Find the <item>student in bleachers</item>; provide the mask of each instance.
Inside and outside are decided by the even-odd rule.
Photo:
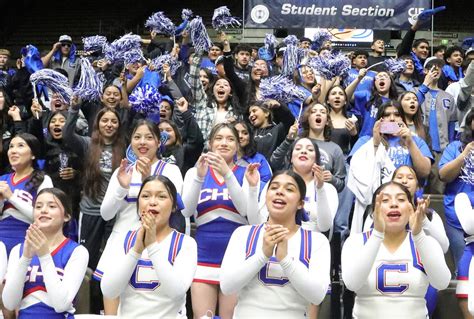
[[[2,213],[0,216],[0,240],[4,243],[9,254],[13,247],[23,241],[27,230],[30,224],[34,221],[33,212],[33,202],[37,194],[41,189],[53,186],[51,178],[45,174],[38,166],[38,161],[40,157],[40,147],[39,142],[33,135],[26,133],[22,133],[15,136],[11,141],[9,145],[8,154],[9,162],[13,172],[0,176],[0,205]]]
[[[200,318],[210,311],[215,314],[218,305],[220,317],[226,319],[231,318],[237,299],[235,295],[224,296],[220,288],[220,268],[223,256],[232,232],[237,228],[242,225],[255,223],[256,208],[258,204],[258,185],[259,177],[256,171],[257,164],[250,164],[247,168],[237,165],[235,162],[239,146],[239,136],[234,127],[229,124],[221,123],[214,126],[209,136],[209,152],[202,154],[195,167],[190,169],[186,174],[184,182],[183,195],[184,208],[182,212],[185,217],[194,216],[197,225],[196,238],[198,249],[198,266],[191,289],[194,318]]]
[[[197,257],[197,248],[195,240],[177,231],[173,222],[174,217],[179,214],[178,207],[178,193],[174,183],[168,178],[162,175],[153,175],[145,178],[140,188],[135,206],[140,219],[139,229],[133,227],[128,231],[123,243],[114,257],[114,263],[109,265],[105,270],[101,285],[104,296],[108,298],[120,298],[120,305],[118,311],[118,316],[126,318],[187,318],[184,309],[186,293],[190,286],[196,269]]]
[[[72,217],[72,209],[66,194],[57,188],[46,188],[39,192],[34,204],[34,223],[29,227],[23,242],[15,246],[10,255],[6,281],[3,293],[3,300],[5,308],[12,310],[19,309],[19,318],[64,318],[73,317],[74,311],[74,300],[83,280],[87,268],[88,258],[88,252],[84,247],[65,237],[63,230],[64,226]]]
[[[304,198],[306,215],[303,215],[304,219],[300,221],[304,228],[321,232],[326,232],[332,230],[334,218],[338,205],[337,191],[328,178],[329,174],[326,170],[322,161],[321,149],[316,140],[305,137],[295,139],[287,148],[285,142],[274,152],[284,154],[286,164],[283,168],[292,170],[303,178],[306,184],[306,194]],[[268,213],[264,204],[268,186],[263,189],[260,199],[260,207],[259,212],[260,218],[260,222],[264,222],[268,218]],[[297,129],[293,126],[292,129]]]
[[[439,164],[439,172],[440,178],[446,185],[444,196],[444,206],[446,218],[446,229],[448,237],[450,241],[450,248],[457,271],[458,277],[459,291],[457,287],[457,292],[461,308],[466,315],[467,311],[467,304],[465,298],[466,291],[461,289],[465,284],[467,269],[465,263],[460,262],[465,247],[464,233],[462,227],[454,209],[455,200],[455,196],[462,192],[467,194],[473,206],[474,204],[474,186],[469,181],[469,174],[473,173],[465,165],[472,165],[472,160],[474,149],[474,111],[470,111],[466,118],[466,125],[459,141],[455,141],[449,144],[445,149],[441,157]]]
[[[263,224],[239,227],[232,235],[223,260],[222,267],[221,283],[224,294],[238,294],[238,299],[233,318],[305,318],[308,305],[321,303],[325,296],[330,280],[329,274],[330,266],[330,251],[328,241],[323,235],[303,228],[298,225],[298,221],[304,213],[303,208],[306,191],[305,182],[298,174],[292,171],[283,171],[275,174],[270,181],[265,201],[269,212],[269,219]]]
[[[52,48],[41,60],[44,66],[54,69],[55,68],[59,68],[63,69],[67,72],[68,76],[69,84],[72,87],[77,81],[78,74],[80,69],[80,63],[78,63],[76,55],[76,47],[72,40],[71,36],[67,35],[60,35],[58,42],[55,43]]]
[[[441,76],[439,82],[439,88],[445,91],[449,84],[460,81],[464,77],[464,73],[462,68],[464,56],[464,51],[461,47],[453,46],[448,48],[444,54],[444,60],[446,63],[443,67]]]
[[[367,136],[360,138],[352,150],[351,154],[348,186],[357,198],[352,222],[351,233],[360,232],[363,226],[363,215],[367,206],[371,203],[372,194],[381,183],[389,181],[395,169],[401,166],[406,165],[413,167],[419,179],[426,178],[429,174],[433,159],[427,144],[420,137],[412,135],[404,120],[403,107],[397,102],[389,102],[382,104],[377,114],[377,120],[373,128],[373,138]]]
[[[438,289],[444,289],[448,286],[451,276],[450,272],[444,260],[443,252],[438,242],[430,236],[426,236],[423,226],[426,205],[425,201],[419,202],[415,210],[410,192],[406,187],[396,182],[390,182],[380,186],[374,194],[373,229],[363,233],[354,233],[346,240],[342,252],[342,276],[347,288],[356,293],[355,305],[352,316],[359,318],[427,318],[428,312],[424,298],[429,284]],[[407,230],[408,225],[411,231]]]
[[[233,123],[234,128],[236,129],[239,135],[239,143],[240,147],[238,155],[239,159],[244,162],[242,166],[245,166],[252,163],[258,163],[259,165],[258,169],[260,177],[260,190],[264,189],[263,188],[272,176],[272,171],[270,165],[264,155],[258,152],[256,142],[253,138],[253,133],[251,125],[247,121],[241,120]]]

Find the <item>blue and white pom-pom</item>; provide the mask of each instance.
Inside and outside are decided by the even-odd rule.
[[[113,63],[121,61],[124,61],[124,57],[125,53],[133,49],[140,49],[141,45],[141,38],[139,35],[135,35],[131,33],[129,33],[114,41],[105,47],[105,59]]]
[[[212,47],[212,43],[207,32],[206,28],[203,23],[201,17],[197,16],[190,22],[189,27],[191,31],[191,39],[195,49],[197,53],[207,52]]]
[[[38,71],[37,71],[30,76],[30,81],[34,86],[38,84],[43,85],[49,88],[53,93],[57,93],[59,95],[62,102],[68,105],[70,104],[71,98],[73,92],[69,85],[68,78],[63,75],[62,74],[51,69],[43,69]]]
[[[183,21],[188,21],[192,18],[193,14],[193,11],[190,9],[185,9],[187,8],[183,9],[182,8],[182,12],[181,17]]]
[[[159,73],[163,74],[163,65],[168,64],[170,68],[170,73],[173,77],[176,73],[181,64],[175,57],[171,56],[171,54],[166,54],[157,57],[151,61],[150,66],[156,71]]]
[[[144,56],[143,55],[143,51],[140,49],[134,48],[124,53],[124,61],[125,65],[131,64],[145,60]]]
[[[231,15],[230,10],[226,7],[228,6],[222,6],[215,9],[214,12],[212,20],[212,25],[215,30],[219,31],[223,29],[226,29],[230,27],[239,27],[241,24],[240,19]]]
[[[284,53],[283,59],[282,74],[286,76],[292,76],[298,65],[300,60],[301,55],[299,51],[298,45],[299,39],[294,35],[288,35],[283,41],[286,45],[286,49]]]
[[[322,29],[318,28],[315,33],[313,37],[312,49],[314,50],[318,50],[323,47],[323,44],[327,41],[331,41],[332,37],[332,34],[325,29]]]
[[[80,58],[81,71],[79,80],[74,90],[74,95],[80,97],[83,101],[97,101],[101,99],[103,88],[103,84],[91,64],[89,60],[85,58]]]
[[[384,61],[384,63],[385,67],[387,71],[393,74],[399,74],[405,71],[407,66],[406,62],[402,59],[390,58]]]
[[[338,76],[343,76],[349,72],[351,65],[351,60],[341,53],[332,53],[332,52],[327,55],[319,56],[309,59],[308,64],[311,67],[316,71],[323,77],[328,80],[330,80]]]
[[[264,40],[264,47],[265,47],[267,51],[273,52],[278,44],[278,42],[276,38],[273,34],[266,34]]]
[[[104,36],[95,35],[97,36],[93,36],[82,38],[83,45],[84,47],[84,51],[91,52],[103,51],[107,43],[107,38]]]
[[[291,79],[285,76],[281,75],[277,75],[269,78],[262,79],[259,86],[261,95],[263,99],[274,99],[278,101],[287,103],[296,100],[305,100],[305,93],[301,89],[297,87]]]
[[[474,186],[474,151],[470,150],[472,151],[466,156],[464,161],[464,165],[461,170],[460,178],[466,183]]]
[[[175,34],[175,30],[176,28],[173,22],[167,17],[166,17],[162,11],[153,14],[147,19],[145,23],[145,27],[149,29],[150,31],[154,31],[158,33],[170,36],[172,36]]]
[[[159,112],[160,105],[161,101],[161,96],[158,90],[146,83],[145,86],[137,86],[134,90],[129,97],[129,101],[131,105],[132,110],[138,113],[146,115]]]

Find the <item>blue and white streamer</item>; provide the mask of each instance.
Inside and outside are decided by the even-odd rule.
[[[212,41],[210,39],[205,26],[204,25],[201,17],[197,16],[190,22],[189,27],[191,31],[191,39],[194,46],[196,53],[208,52],[212,45]]]
[[[84,48],[84,51],[91,52],[95,52],[99,51],[103,52],[104,49],[107,44],[107,38],[104,36],[95,35],[97,36],[84,37],[82,40]]]
[[[34,85],[40,84],[45,86],[49,88],[53,93],[57,93],[59,95],[62,102],[68,105],[70,104],[71,98],[73,92],[69,85],[68,79],[62,74],[51,69],[43,69],[37,71],[30,76],[30,82]]]
[[[145,27],[149,29],[150,31],[154,31],[158,33],[170,36],[174,36],[176,27],[174,24],[168,17],[166,17],[162,11],[159,12],[154,13],[146,20],[145,25]]]
[[[84,101],[96,101],[100,100],[102,95],[103,89],[103,83],[95,71],[91,64],[89,60],[85,58],[81,58],[80,61],[81,68],[81,72],[79,80],[74,90],[74,95],[78,96]]]
[[[291,79],[285,76],[281,75],[277,75],[269,78],[262,79],[259,86],[261,95],[263,99],[274,99],[278,101],[287,103],[296,100],[305,100],[305,93],[301,89],[297,87]]]
[[[230,10],[226,7],[228,6],[222,6],[215,9],[214,12],[212,20],[212,25],[215,30],[220,31],[223,29],[226,29],[230,27],[239,27],[241,24],[240,19],[231,15]]]

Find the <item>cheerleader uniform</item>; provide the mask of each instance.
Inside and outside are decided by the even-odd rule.
[[[101,206],[101,215],[104,220],[108,221],[115,217],[115,222],[112,231],[105,248],[94,273],[93,278],[100,281],[103,275],[103,269],[110,269],[109,264],[115,266],[115,256],[120,253],[123,245],[124,237],[130,229],[136,229],[140,227],[139,215],[137,211],[137,204],[138,196],[142,183],[142,177],[134,165],[129,189],[121,187],[117,176],[119,168],[113,173]],[[161,160],[159,160],[151,166],[151,175],[162,175],[167,177],[173,182],[179,194],[183,184],[182,176],[179,169],[176,165],[169,164]]]
[[[222,263],[221,282],[221,288],[224,294],[238,294],[238,301],[234,311],[234,318],[306,318],[306,310],[310,303],[315,304],[321,303],[325,296],[330,282],[330,249],[328,240],[322,234],[304,229],[300,227],[292,237],[288,239],[288,254],[283,260],[278,261],[274,255],[269,258],[263,254],[263,240],[265,232],[265,223],[260,225],[246,226],[239,227],[232,235]]]
[[[233,174],[222,182],[218,181],[212,168],[210,166],[203,181],[198,178],[196,168],[192,168],[186,173],[183,192],[184,209],[182,213],[187,217],[194,215],[197,224],[196,239],[198,250],[198,265],[194,282],[199,282],[218,285],[219,279],[220,265],[230,238],[234,230],[242,225],[248,224],[247,213],[256,212],[258,192],[258,186],[250,188],[244,176],[246,168],[236,165],[233,169]]]
[[[197,259],[197,251],[196,242],[190,237],[173,230],[161,243],[156,242],[144,249],[141,255],[133,250],[138,230],[127,232],[120,255],[115,257],[116,264],[105,272],[101,282],[101,286],[104,296],[111,298],[121,297],[118,314],[121,318],[186,318],[186,313],[180,311],[184,308],[186,293],[190,286],[196,269]]]
[[[374,229],[365,233],[353,234],[346,240],[342,252],[342,276],[347,288],[355,292],[356,296],[353,314],[353,318],[400,318],[427,319],[428,312],[424,298],[429,284],[440,290],[445,289],[449,283],[451,274],[444,260],[444,254],[438,242],[433,237],[425,235],[423,230],[415,236],[408,232],[403,242],[395,252],[390,252],[383,244],[384,234]]]
[[[19,309],[19,318],[30,319],[42,318],[47,319],[73,318],[74,308],[73,301],[81,285],[87,268],[88,258],[88,253],[86,249],[73,241],[67,238],[52,252],[41,257],[35,256],[31,259],[23,257],[23,244],[15,246],[12,250],[8,267],[8,272],[3,293],[3,302],[5,307],[10,310]]]
[[[0,209],[2,212],[0,215],[0,240],[5,244],[8,255],[13,247],[23,242],[28,228],[33,221],[33,202],[36,195],[41,189],[53,187],[52,181],[49,176],[45,176],[43,181],[37,190],[27,190],[26,185],[30,179],[29,175],[16,182],[14,182],[15,173],[12,173],[0,176],[0,181],[4,181],[7,182],[13,195],[7,200],[0,200]]]

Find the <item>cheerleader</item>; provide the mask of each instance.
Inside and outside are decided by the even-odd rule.
[[[458,298],[461,310],[463,313],[464,318],[469,318],[468,312],[472,315],[474,315],[474,284],[472,278],[474,278],[474,265],[472,261],[474,245],[474,219],[473,210],[470,198],[467,193],[462,192],[455,196],[454,206],[456,215],[463,229],[466,245],[462,256],[458,265],[458,281],[456,289],[456,295]],[[467,299],[467,307],[466,304],[466,297]]]
[[[0,176],[0,209],[2,213],[0,215],[0,240],[4,243],[9,254],[13,247],[24,241],[26,231],[33,220],[33,202],[37,192],[44,188],[52,187],[52,180],[37,168],[36,161],[40,153],[40,144],[36,137],[27,133],[21,133],[12,139],[9,146],[8,153],[9,162],[14,172]]]
[[[196,269],[197,259],[197,247],[194,239],[178,232],[170,226],[173,216],[180,213],[176,212],[177,204],[177,193],[174,183],[165,176],[155,175],[148,177],[144,180],[137,197],[137,211],[141,218],[141,227],[137,230],[128,232],[119,255],[114,256],[114,264],[106,270],[101,282],[101,286],[104,296],[111,298],[121,297],[118,312],[119,317],[136,318],[186,318],[186,314],[181,312],[185,303],[186,293],[190,286]]]
[[[247,172],[244,167],[234,164],[237,156],[239,136],[232,124],[220,123],[215,126],[210,133],[209,146],[210,151],[199,158],[195,168],[192,168],[186,173],[183,192],[184,209],[183,214],[187,217],[194,215],[197,224],[196,239],[198,247],[198,266],[191,289],[194,318],[199,318],[205,315],[209,309],[214,313],[218,302],[219,304],[219,314],[221,318],[231,318],[237,296],[223,296],[219,288],[219,278],[220,266],[226,248],[231,235],[235,229],[242,225],[248,224],[252,217],[247,215],[255,210],[257,203],[259,174],[257,170],[258,164],[249,164]]]
[[[73,302],[84,278],[88,261],[88,253],[86,249],[64,236],[63,227],[72,217],[72,208],[67,195],[61,190],[54,188],[48,188],[40,191],[34,205],[34,222],[28,229],[24,243],[17,245],[12,249],[8,266],[6,282],[3,293],[3,301],[5,308],[12,310],[19,309],[19,318],[73,318],[74,310]]]
[[[306,318],[306,310],[310,303],[319,305],[325,296],[330,280],[330,253],[329,242],[322,234],[301,228],[295,222],[303,212],[304,200],[306,192],[305,181],[295,172],[289,170],[276,173],[270,181],[266,197],[266,203],[269,213],[269,219],[267,223],[258,225],[239,227],[232,235],[222,263],[221,276],[221,289],[226,294],[238,293],[238,301],[234,313],[234,318]]]
[[[102,218],[107,221],[115,218],[113,229],[97,267],[93,275],[94,279],[101,280],[105,268],[110,269],[109,265],[115,265],[115,261],[114,256],[120,253],[123,246],[123,241],[125,236],[130,229],[137,229],[140,225],[139,217],[136,212],[136,203],[138,194],[143,180],[150,175],[162,175],[168,177],[174,184],[177,190],[181,190],[183,183],[182,176],[179,168],[175,165],[166,163],[158,158],[158,150],[160,146],[160,131],[156,125],[146,120],[139,120],[136,124],[131,136],[132,138],[131,147],[137,158],[136,162],[131,167],[126,159],[123,159],[119,168],[115,170],[111,178],[105,195],[100,210]],[[104,305],[106,314],[115,314],[118,306],[118,301],[110,302],[106,301]]]
[[[452,276],[444,260],[443,252],[437,240],[425,234],[423,227],[426,205],[424,200],[419,201],[415,212],[410,192],[405,186],[393,181],[381,185],[374,194],[374,229],[368,232],[351,234],[343,246],[341,262],[343,279],[346,287],[356,293],[353,318],[413,318],[426,319],[428,312],[424,298],[429,284],[439,290],[446,289]],[[408,223],[411,231],[407,230]]]

